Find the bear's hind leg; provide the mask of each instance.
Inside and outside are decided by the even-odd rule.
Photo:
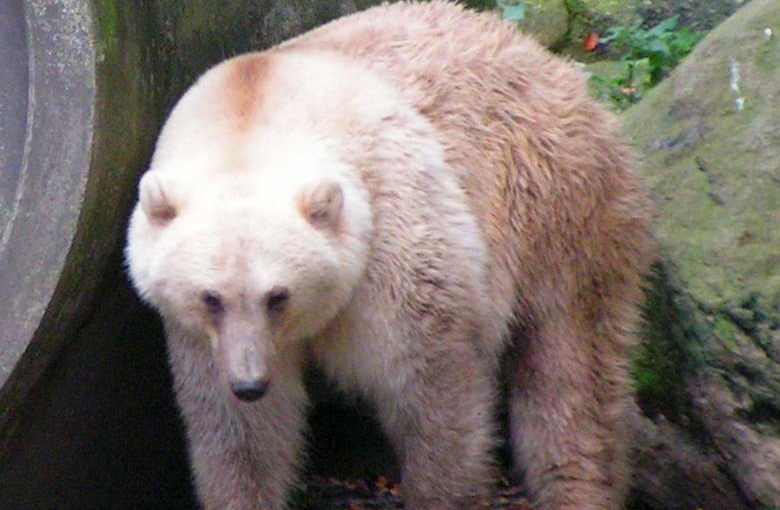
[[[618,334],[610,335],[602,328],[597,332],[593,324],[582,315],[564,313],[551,316],[522,340],[521,353],[510,375],[510,430],[515,467],[523,472],[525,484],[538,508],[546,510],[616,510],[621,508],[628,488],[628,470],[626,452],[625,412],[630,392],[623,343]]]

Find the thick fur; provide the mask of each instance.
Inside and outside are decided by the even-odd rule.
[[[625,412],[631,394],[627,371],[629,348],[635,343],[642,276],[651,261],[650,207],[611,116],[587,97],[582,73],[491,15],[475,14],[444,2],[379,6],[334,22],[266,52],[235,57],[210,70],[181,98],[161,134],[151,167],[140,183],[140,200],[131,220],[127,256],[135,287],[164,317],[177,398],[186,423],[197,490],[206,509],[282,509],[295,479],[304,444],[307,399],[300,377],[307,363],[318,363],[344,390],[358,392],[372,402],[401,459],[406,509],[475,509],[490,487],[499,355],[509,363],[510,430],[514,461],[539,509],[620,509],[627,489]],[[271,384],[263,398],[244,403],[231,394],[232,382],[260,377]]]

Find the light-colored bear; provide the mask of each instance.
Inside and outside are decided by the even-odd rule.
[[[651,261],[650,204],[630,166],[613,118],[586,96],[584,74],[495,18],[436,0],[428,4],[393,4],[343,18],[270,50],[233,58],[208,71],[181,99],[162,130],[150,169],[140,181],[140,198],[130,224],[127,257],[132,280],[139,292],[164,318],[177,399],[185,421],[198,496],[207,510],[283,509],[301,463],[308,402],[301,376],[308,364],[318,364],[344,391],[357,392],[371,402],[400,459],[406,509],[476,509],[491,487],[499,365],[507,367],[512,457],[534,502],[544,510],[620,509],[628,487],[626,405],[631,397],[627,368],[630,347],[635,343],[642,276]]]

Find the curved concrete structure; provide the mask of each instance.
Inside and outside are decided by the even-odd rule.
[[[12,417],[15,404],[22,401],[89,312],[104,271],[118,247],[127,206],[132,199],[132,190],[144,140],[140,135],[131,149],[111,137],[119,132],[116,122],[135,130],[152,117],[153,105],[145,106],[136,91],[138,84],[125,83],[121,96],[102,85],[115,78],[112,73],[118,66],[133,65],[142,68],[130,46],[138,41],[129,39],[108,47],[100,37],[94,6],[82,0],[12,0],[2,3],[3,37],[13,38],[10,45],[2,45],[3,73],[9,68],[12,79],[4,84],[3,97],[16,96],[8,102],[3,101],[3,118],[2,143],[7,149],[0,185],[0,308],[0,432]],[[126,113],[113,117],[121,102]],[[12,122],[5,123],[6,112]]]
[[[3,71],[3,80],[0,80],[0,119],[4,119],[0,126],[0,253],[7,242],[6,235],[15,206],[16,191],[19,186],[27,120],[27,93],[29,84],[28,63],[28,53],[23,0],[8,0],[0,5],[0,67]],[[5,373],[4,364],[0,360],[0,374]]]
[[[52,5],[43,8],[39,3],[12,0],[3,4],[1,16],[3,20],[2,38],[12,39],[3,41],[2,69],[11,79],[3,79],[2,143],[8,158],[2,161],[0,252],[0,301],[4,310],[0,317],[0,333],[3,347],[0,353],[0,382],[6,382],[18,364],[17,381],[28,378],[24,371],[35,370],[35,353],[31,352],[29,366],[18,365],[27,350],[36,350],[34,339],[49,305],[55,298],[55,290],[67,263],[67,255],[73,239],[88,176],[94,112],[92,98],[95,88],[94,49],[83,41],[91,39],[91,27],[81,5]],[[24,391],[23,384],[10,382],[3,385],[2,398],[10,392]]]

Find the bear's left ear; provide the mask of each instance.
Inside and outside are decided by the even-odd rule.
[[[139,183],[139,199],[141,206],[149,221],[155,224],[162,225],[166,224],[176,217],[177,213],[177,209],[171,197],[170,183],[164,182],[162,178],[153,171],[148,171],[142,177]]]
[[[331,181],[324,181],[312,185],[302,191],[299,197],[299,208],[300,212],[306,220],[316,228],[335,230],[338,226],[340,222],[343,205],[343,192],[341,187],[337,182]]]

